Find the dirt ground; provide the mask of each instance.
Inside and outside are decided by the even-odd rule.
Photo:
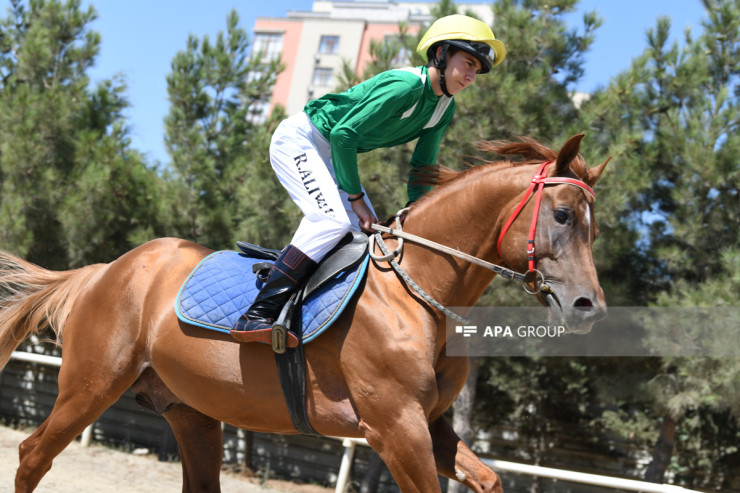
[[[73,442],[54,460],[52,468],[44,477],[35,491],[39,493],[88,493],[104,491],[108,493],[176,493],[181,491],[182,484],[180,463],[158,461],[154,455],[134,455],[94,444],[85,449],[77,442]],[[221,475],[222,493],[330,493],[333,489],[312,485],[269,480],[263,485],[261,479],[225,471]],[[14,489],[14,479],[18,463],[18,445],[34,430],[17,430],[0,426],[0,493],[12,493]]]

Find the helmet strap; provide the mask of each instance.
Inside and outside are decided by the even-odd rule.
[[[440,87],[444,95],[450,98],[454,97],[448,92],[446,85],[445,74],[447,62],[447,53],[449,45],[446,43],[442,43],[440,55],[437,59],[435,52],[434,65],[439,73]]]

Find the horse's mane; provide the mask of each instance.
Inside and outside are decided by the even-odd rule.
[[[476,164],[465,162],[467,166],[464,170],[456,170],[443,166],[428,167],[422,168],[415,175],[421,183],[433,185],[438,188],[443,187],[474,174],[481,173],[494,167],[499,168],[537,164],[547,161],[556,161],[559,151],[554,150],[534,139],[527,137],[519,137],[513,140],[481,141],[475,145],[479,150],[500,156],[520,156],[524,159],[514,161],[510,159],[498,160],[488,160],[481,158],[473,158],[480,162]],[[580,154],[570,164],[571,171],[582,179],[586,176],[587,168],[585,161]],[[427,195],[433,195],[433,192]]]

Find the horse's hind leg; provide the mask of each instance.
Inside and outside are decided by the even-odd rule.
[[[103,326],[92,322],[84,323],[85,312],[81,311],[70,315],[63,347],[63,361],[58,380],[58,397],[50,414],[41,427],[19,446],[20,464],[15,479],[16,493],[33,491],[46,472],[50,469],[53,459],[61,452],[123,394],[139,377],[141,362],[134,350],[125,351],[113,344],[114,338],[102,330],[83,332],[70,330],[74,327]]]
[[[16,493],[24,493],[33,491],[44,475],[51,467],[53,459],[67,447],[72,440],[83,432],[86,427],[97,419],[105,409],[112,405],[135,379],[135,375],[125,378],[117,378],[112,382],[101,376],[102,369],[97,367],[96,378],[90,373],[70,369],[74,362],[70,361],[68,365],[63,365],[59,378],[59,393],[52,412],[39,429],[20,444],[19,451],[20,464],[16,474],[15,485]]]
[[[177,404],[164,414],[176,437],[179,447],[183,471],[183,493],[220,493],[220,472],[222,460],[222,433],[220,422],[201,413],[183,404]]]
[[[433,443],[435,459],[439,473],[464,484],[473,491],[481,493],[503,493],[499,476],[489,468],[466,446],[454,431],[447,419],[442,416],[430,424],[429,428]]]

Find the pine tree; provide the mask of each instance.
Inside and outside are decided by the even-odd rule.
[[[171,105],[166,121],[166,142],[176,180],[181,185],[177,191],[174,206],[178,212],[175,227],[179,235],[214,248],[227,248],[232,246],[237,231],[243,230],[241,224],[248,219],[249,211],[245,210],[243,200],[257,201],[263,210],[267,204],[259,202],[268,195],[260,193],[239,200],[243,186],[258,191],[265,185],[264,174],[260,170],[267,162],[266,153],[259,155],[259,163],[254,162],[255,139],[261,130],[261,126],[252,122],[261,117],[255,111],[259,101],[266,100],[275,78],[281,67],[279,59],[263,62],[260,52],[248,55],[249,40],[246,32],[238,26],[239,16],[233,11],[228,15],[226,32],[219,32],[214,43],[207,35],[200,39],[193,35],[188,38],[186,49],[178,53],[172,61],[172,71],[168,77],[168,92]],[[262,142],[258,148],[264,151],[264,139],[258,138]]]
[[[618,187],[625,196],[625,218],[620,227],[627,231],[641,262],[631,276],[637,275],[644,288],[633,291],[639,304],[651,303],[667,309],[684,306],[737,306],[740,296],[736,286],[738,246],[740,242],[736,226],[740,209],[738,205],[739,147],[738,80],[740,25],[740,1],[704,1],[707,14],[700,36],[685,32],[683,49],[677,43],[669,44],[670,22],[663,18],[648,32],[646,52],[604,90],[583,106],[585,114],[607,147],[618,155],[619,165],[605,185]],[[663,358],[659,367],[641,383],[644,415],[660,433],[654,443],[653,460],[645,475],[648,480],[661,482],[670,467],[679,481],[690,486],[725,487],[729,455],[735,450],[737,435],[739,366],[734,358]],[[708,330],[704,324],[698,324],[692,335],[705,344],[722,343],[718,334]],[[703,437],[692,440],[679,439],[688,436]]]
[[[0,235],[2,246],[44,266],[61,269],[93,262],[111,260],[152,234],[155,222],[150,184],[156,183],[156,174],[145,166],[140,155],[131,150],[122,111],[128,104],[124,96],[125,83],[115,80],[104,81],[92,90],[86,72],[95,63],[101,37],[87,27],[96,17],[93,7],[82,11],[79,1],[42,0],[30,2],[28,8],[19,0],[12,0],[8,15],[0,25]]]

